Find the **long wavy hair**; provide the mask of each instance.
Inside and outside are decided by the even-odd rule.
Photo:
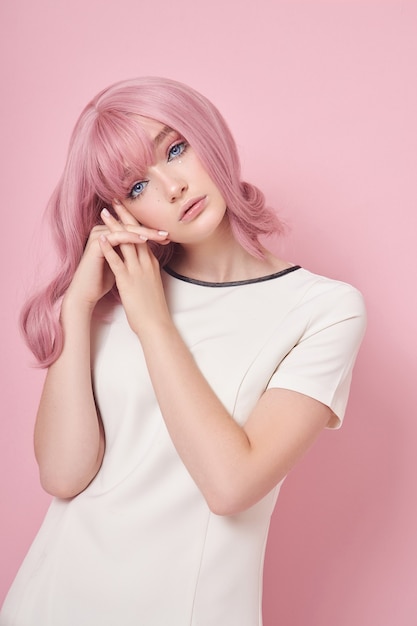
[[[240,162],[235,143],[228,126],[214,105],[203,96],[184,84],[166,78],[146,77],[119,82],[102,91],[88,104],[79,117],[71,137],[66,165],[62,176],[51,198],[47,208],[59,259],[57,272],[49,284],[29,299],[22,310],[21,325],[25,339],[41,367],[47,367],[57,359],[63,348],[63,334],[59,319],[59,304],[72,279],[80,260],[91,229],[101,223],[100,214],[103,207],[111,205],[113,199],[125,197],[130,182],[146,172],[154,157],[149,139],[139,122],[138,116],[154,119],[175,130],[190,144],[225,199],[231,228],[236,239],[251,255],[263,257],[259,236],[279,233],[282,229],[280,221],[274,211],[266,206],[264,196],[258,188],[240,180]],[[152,243],[152,250],[162,266],[168,264],[177,244],[173,243],[164,246]]]

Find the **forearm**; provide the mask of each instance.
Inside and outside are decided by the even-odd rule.
[[[245,430],[238,425],[219,400],[199,370],[190,352],[172,323],[169,320],[166,324],[148,325],[146,330],[140,335],[148,368],[161,411],[175,446],[184,463],[213,510],[221,508],[223,499],[230,498],[230,494],[244,488],[245,473],[251,461],[251,446]]]
[[[63,305],[61,318],[64,331],[64,346],[60,357],[49,369],[42,394],[35,427],[35,453],[39,466],[41,481],[46,491],[61,497],[71,497],[83,490],[97,473],[101,463],[104,447],[104,439],[93,396],[91,377],[90,354],[90,329],[92,309],[65,298]]]
[[[251,412],[243,428],[235,421],[218,399],[198,368],[191,354],[170,320],[157,326],[153,321],[140,336],[157,398],[170,435],[179,454],[213,512],[224,515],[235,514],[253,505],[278,484],[319,435],[331,416],[330,409],[320,402],[302,394],[285,389],[273,389],[263,394]]]

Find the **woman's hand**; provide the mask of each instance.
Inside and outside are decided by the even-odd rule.
[[[159,263],[147,245],[146,240],[152,239],[161,243],[169,243],[168,234],[164,231],[155,231],[143,228],[125,207],[120,204],[115,204],[114,209],[118,216],[120,221],[112,217],[108,211],[103,210],[102,218],[108,231],[99,233],[99,243],[101,252],[113,274],[130,326],[139,337],[145,330],[148,324],[158,324],[171,321],[167,306],[161,279]],[[138,241],[131,236],[143,232]],[[119,253],[113,248],[118,247]]]
[[[115,275],[106,260],[103,250],[102,241],[103,236],[111,247],[120,246],[126,250],[128,246],[143,246],[147,240],[151,239],[161,243],[166,243],[166,233],[143,227],[136,222],[132,222],[128,228],[110,216],[108,211],[104,209],[102,215],[104,224],[96,226],[92,229],[86,245],[85,250],[66,295],[66,299],[74,299],[79,303],[85,304],[89,309],[93,309],[96,304],[113,286],[115,282]]]

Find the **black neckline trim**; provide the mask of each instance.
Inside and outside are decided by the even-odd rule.
[[[163,269],[166,273],[175,278],[185,282],[201,286],[212,287],[228,287],[252,284],[268,281],[288,274],[296,270],[301,269],[301,265],[295,265],[278,272],[268,275],[256,278],[246,280],[223,282],[211,282],[194,279],[179,274],[167,266],[166,265]]]

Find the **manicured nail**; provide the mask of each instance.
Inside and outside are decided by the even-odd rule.
[[[106,217],[110,217],[110,214],[108,210],[106,209],[108,208],[103,208],[101,212],[102,216]]]
[[[139,235],[140,239],[146,242],[147,240],[148,242],[148,237],[144,235]]]
[[[168,234],[168,232],[167,231],[159,230],[158,233],[158,235],[165,236],[169,235]]]

